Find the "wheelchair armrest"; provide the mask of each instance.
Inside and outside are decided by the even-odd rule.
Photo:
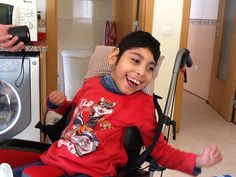
[[[50,146],[50,144],[49,144],[38,142],[28,140],[14,139],[4,139],[0,140],[0,149],[11,149],[18,150],[31,151],[41,153],[47,150]]]
[[[0,163],[6,163],[10,164],[12,168],[20,166],[31,163],[37,161],[39,161],[39,157],[41,153],[48,149],[48,147],[51,145],[27,140],[13,139],[3,139],[1,140],[0,141]]]

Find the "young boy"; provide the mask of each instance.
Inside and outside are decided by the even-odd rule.
[[[43,164],[61,169],[71,176],[75,175],[80,176],[84,174],[95,177],[110,176],[116,175],[117,168],[124,166],[127,162],[127,156],[123,146],[124,134],[126,128],[132,126],[136,126],[140,132],[145,146],[149,146],[152,142],[156,127],[156,119],[152,96],[141,91],[149,84],[153,77],[153,73],[160,55],[159,42],[148,33],[141,31],[129,33],[109,55],[108,61],[112,68],[111,74],[100,77],[95,77],[89,78],[75,96],[72,102],[76,103],[76,108],[72,116],[70,123],[63,132],[60,140],[52,144],[49,150],[41,155],[41,160]],[[193,175],[197,175],[199,168],[212,166],[219,162],[222,158],[221,153],[217,146],[213,145],[208,147],[199,155],[185,152],[175,149],[168,145],[162,135],[152,153],[152,155],[159,164],[168,168],[175,169]],[[67,108],[71,101],[67,101],[66,97],[61,91],[53,91],[49,96],[48,106],[61,114]]]

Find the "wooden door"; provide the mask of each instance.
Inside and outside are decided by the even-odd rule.
[[[140,30],[143,30],[152,33],[153,14],[154,8],[154,0],[137,0],[138,5],[137,6],[138,13],[136,15],[136,19],[138,22],[138,26]]]
[[[236,125],[236,88],[235,91],[235,97],[234,104],[233,117],[233,121]]]
[[[232,121],[233,107],[233,102],[235,94],[236,82],[236,38],[236,0],[220,0],[219,3],[218,20],[216,34],[214,51],[211,78],[209,93],[208,101],[211,106],[228,121]]]
[[[137,6],[136,0],[113,0],[112,3],[112,13],[113,19],[116,25],[116,32],[117,42],[119,43],[122,38],[132,31],[134,31],[133,22],[135,21],[136,9],[136,4]]]
[[[138,28],[139,30],[143,30],[148,32],[152,32],[152,22],[153,16],[154,0],[113,0],[112,3],[112,13],[113,19],[116,24],[117,42],[119,43],[120,40],[125,36],[131,32],[136,30],[136,21],[138,21]]]

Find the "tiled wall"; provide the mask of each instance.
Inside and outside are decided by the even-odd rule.
[[[63,90],[63,65],[61,53],[64,50],[89,50],[93,51],[94,47],[99,44],[103,44],[104,34],[105,21],[112,19],[112,0],[98,0],[94,1],[90,0],[58,0],[58,61],[58,79],[59,83],[58,84],[59,89]]]
[[[193,61],[193,67],[187,70],[188,81],[184,86],[185,89],[201,97],[206,100],[207,100],[208,96],[209,86],[210,83],[211,69],[213,57],[214,47],[215,34],[216,24],[216,20],[200,19],[190,19],[189,31],[188,44],[188,49],[190,50],[192,59]]]

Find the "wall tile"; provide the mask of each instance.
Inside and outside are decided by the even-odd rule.
[[[215,34],[216,22],[215,20],[197,19],[191,19],[190,22],[189,28],[188,47],[189,51],[190,49],[192,59],[193,61],[193,67],[187,70],[188,81],[189,82],[184,85],[184,89],[185,89],[193,93],[206,100],[208,99],[209,86],[211,73],[211,69],[213,57],[214,47]]]

